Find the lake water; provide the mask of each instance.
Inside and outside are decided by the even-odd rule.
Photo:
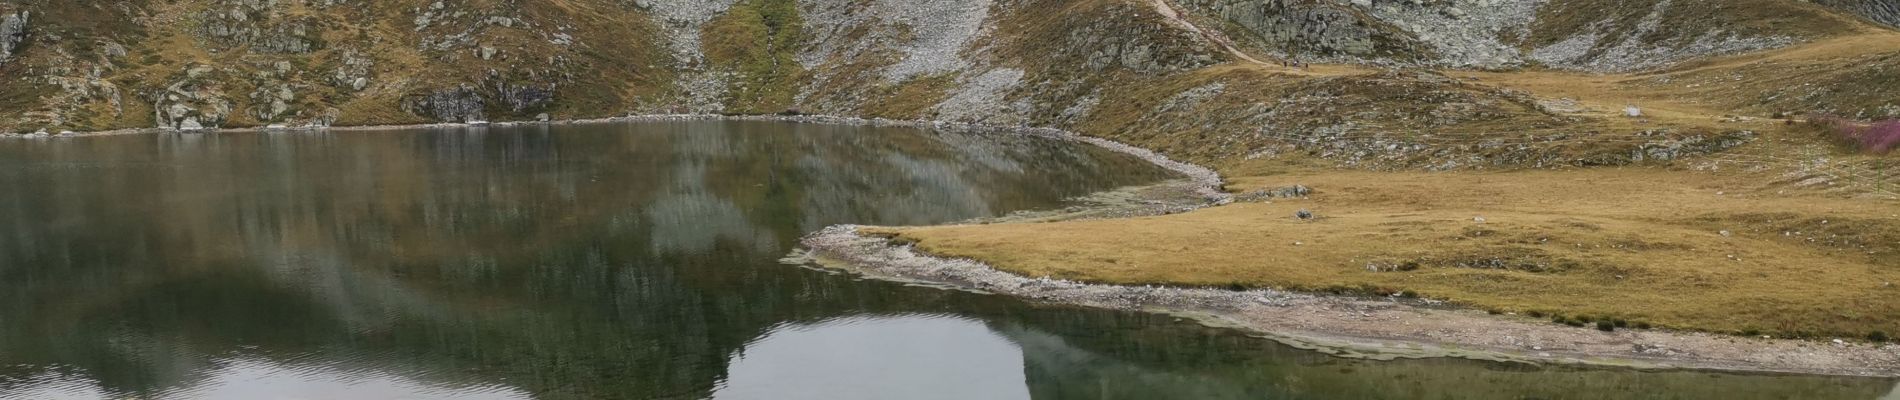
[[[1335,358],[1165,316],[1035,304],[1006,298],[872,281],[780,264],[802,235],[832,224],[933,224],[1062,206],[1068,197],[1166,179],[1168,174],[1131,157],[1053,140],[917,130],[750,122],[680,122],[321,133],[168,135],[0,141],[0,399],[1279,399],[1897,399],[1894,380],[1575,368],[1439,359],[1380,362]]]

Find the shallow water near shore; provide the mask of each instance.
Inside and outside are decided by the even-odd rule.
[[[1077,143],[1025,136],[770,122],[693,121],[342,132],[176,134],[0,141],[0,399],[198,398],[611,399],[1237,399],[1248,398],[1347,399],[1900,399],[1894,379],[1631,370],[1441,359],[1374,361],[1333,357],[1170,316],[1039,304],[1003,297],[877,281],[780,264],[801,236],[834,224],[914,225],[945,223],[1064,206],[1067,198],[1171,178],[1168,172],[1132,157]]]

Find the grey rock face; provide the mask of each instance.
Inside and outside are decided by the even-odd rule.
[[[22,45],[26,35],[30,12],[23,11],[7,16],[0,20],[0,63],[4,63],[9,60]]]
[[[1113,67],[1123,68],[1146,73],[1161,73],[1187,70],[1215,64],[1214,56],[1193,49],[1212,49],[1202,38],[1166,25],[1138,25],[1120,24],[1113,21],[1102,21],[1073,31],[1064,42],[1068,51],[1086,54],[1085,66],[1092,71],[1100,71]],[[1183,54],[1183,48],[1191,49]],[[1180,40],[1184,35],[1188,40]],[[1187,46],[1182,43],[1193,43]]]
[[[484,112],[486,103],[482,96],[473,88],[465,85],[457,88],[443,89],[426,95],[406,97],[401,105],[405,111],[416,115],[433,118],[441,122],[466,122],[486,120]]]
[[[1523,64],[1523,58],[1513,41],[1528,34],[1528,27],[1537,18],[1537,10],[1547,0],[1486,0],[1380,1],[1360,0],[1366,2],[1360,6],[1372,15],[1412,34],[1418,42],[1431,48],[1436,54],[1436,59],[1427,60],[1430,64],[1460,68],[1507,68]]]
[[[221,71],[207,66],[194,66],[186,70],[184,77],[167,86],[165,90],[150,95],[153,102],[155,125],[160,128],[179,130],[190,130],[213,129],[221,127],[232,113],[232,102],[218,90],[214,80]]]
[[[1862,16],[1874,21],[1894,27],[1900,27],[1900,1],[1884,0],[1814,0],[1814,2]]]
[[[1669,15],[1692,12],[1687,5],[1676,4],[1674,0],[1662,0],[1655,3],[1630,31],[1622,33],[1622,40],[1605,40],[1613,36],[1610,32],[1588,30],[1576,33],[1565,40],[1535,49],[1530,53],[1529,58],[1554,68],[1603,72],[1628,72],[1662,67],[1693,58],[1741,53],[1783,47],[1799,42],[1796,38],[1777,36],[1754,36],[1743,32],[1709,31],[1696,36],[1652,37],[1663,31],[1663,24]]]
[[[540,108],[552,103],[555,97],[555,92],[552,88],[541,85],[530,84],[520,85],[499,81],[494,84],[496,96],[502,104],[507,105],[512,112],[519,113]]]
[[[1347,5],[1332,3],[1295,0],[1192,0],[1184,2],[1194,8],[1210,12],[1238,25],[1266,44],[1297,58],[1320,59],[1348,59],[1372,57],[1381,53],[1391,53],[1394,46],[1406,46],[1402,38],[1393,37],[1375,27],[1376,20],[1365,18]]]

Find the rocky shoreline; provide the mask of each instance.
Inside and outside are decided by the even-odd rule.
[[[1608,332],[1557,325],[1537,319],[1453,307],[1431,299],[1383,298],[1323,295],[1273,290],[1240,291],[1200,288],[1104,285],[1009,274],[976,260],[944,258],[921,253],[909,244],[861,232],[858,225],[833,226],[803,238],[803,248],[787,261],[841,270],[871,278],[1020,297],[1034,301],[1121,310],[1164,313],[1196,319],[1207,325],[1243,329],[1293,347],[1346,357],[1377,359],[1448,357],[1517,362],[1591,365],[1644,369],[1677,369],[1880,377],[1900,377],[1900,345],[1751,338],[1665,330],[1620,330]],[[1174,161],[1148,150],[1053,129],[984,127],[955,124],[819,117],[767,119],[803,122],[879,124],[1005,130],[1076,140],[1132,155],[1185,175],[1200,199],[1177,199],[1167,213],[1227,203],[1233,198],[1220,190],[1221,177],[1207,168]],[[1013,218],[982,222],[1011,223]]]
[[[804,250],[793,259],[877,279],[934,285],[1060,304],[1121,310],[1164,313],[1196,319],[1208,325],[1241,329],[1291,346],[1346,357],[1377,359],[1448,357],[1515,362],[1594,365],[1643,369],[1677,369],[1879,377],[1900,377],[1900,345],[1743,338],[1702,333],[1655,330],[1622,330],[1607,332],[1543,323],[1527,318],[1488,315],[1483,311],[1459,309],[1428,299],[1378,298],[1320,295],[1273,290],[1239,291],[1197,288],[1101,285],[1046,278],[1031,278],[1000,271],[975,260],[942,258],[920,253],[911,246],[860,232],[858,226],[834,226],[805,237]]]

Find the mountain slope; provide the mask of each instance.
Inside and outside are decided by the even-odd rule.
[[[1719,151],[1748,141],[1747,130],[1708,124],[1637,125],[1611,117],[1560,112],[1547,95],[1449,76],[1443,70],[1674,71],[1684,77],[1704,76],[1687,69],[1714,57],[1890,32],[1864,22],[1887,16],[1881,2],[1840,0],[1821,5],[1789,0],[1450,0],[1422,1],[1208,0],[703,0],[132,0],[81,2],[29,0],[0,5],[0,80],[0,132],[375,124],[586,118],[659,113],[804,113],[1060,127],[1152,147],[1189,159],[1231,166],[1293,155],[1370,168],[1458,168],[1626,164]],[[1722,109],[1749,112],[1823,110],[1869,118],[1900,115],[1891,89],[1866,86],[1861,74],[1819,74],[1789,76],[1759,93],[1823,84],[1801,96],[1724,104]],[[1891,70],[1892,58],[1850,59],[1875,77]],[[1288,69],[1287,62],[1336,64]]]

